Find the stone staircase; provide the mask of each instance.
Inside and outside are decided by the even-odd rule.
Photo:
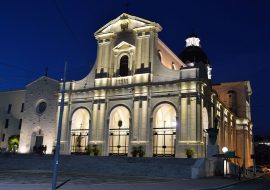
[[[59,171],[66,172],[78,172],[89,173],[97,175],[139,176],[166,177],[191,178],[191,169],[197,159],[173,158],[163,158],[157,157],[153,158],[145,157],[141,158],[125,157],[112,156],[106,157],[101,156],[71,155],[61,155],[59,162]],[[54,157],[51,155],[42,155],[44,156],[29,154],[24,155],[22,154],[0,154],[0,170],[48,170],[52,171],[53,167]]]

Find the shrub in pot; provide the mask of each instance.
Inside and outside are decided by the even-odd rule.
[[[185,149],[187,157],[188,158],[193,158],[195,151],[193,148],[187,148]]]
[[[137,147],[133,146],[132,149],[131,153],[132,157],[136,157],[138,153],[138,151]]]
[[[138,150],[139,157],[143,157],[145,153],[145,152],[142,146],[140,146],[139,145]]]
[[[93,149],[92,150],[94,154],[94,156],[98,156],[100,152],[99,147],[98,149],[97,145],[93,145]]]

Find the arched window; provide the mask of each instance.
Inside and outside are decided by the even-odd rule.
[[[128,70],[129,72],[128,65],[128,61],[129,63],[128,57],[129,56],[125,55],[121,57],[120,62],[119,75],[122,76],[128,76]]]

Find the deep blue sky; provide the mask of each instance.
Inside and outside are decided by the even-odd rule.
[[[172,1],[146,0],[129,0],[129,13],[159,23],[164,29],[158,36],[177,54],[184,48],[184,40],[193,30],[200,37],[202,46],[210,59],[213,69],[213,79],[214,83],[230,81],[250,80],[253,89],[252,102],[252,115],[256,134],[270,135],[270,125],[268,120],[270,116],[269,89],[270,64],[268,60],[270,56],[270,10],[270,0],[225,0],[221,1],[207,0]],[[125,6],[126,0],[43,0],[0,0],[0,90],[15,89],[23,89],[25,85],[44,74],[45,67],[49,68],[49,76],[59,80],[63,74],[64,61],[68,61],[68,80],[79,80],[88,73],[96,58],[96,42],[93,36],[94,32],[126,10]]]

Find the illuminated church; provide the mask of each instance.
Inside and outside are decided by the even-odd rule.
[[[124,13],[101,28],[94,35],[97,41],[97,59],[92,69],[83,80],[66,82],[65,99],[61,141],[61,154],[84,153],[91,147],[98,149],[99,155],[106,156],[113,155],[130,156],[134,149],[140,147],[143,151],[145,157],[161,156],[182,158],[186,158],[186,149],[193,149],[195,158],[205,158],[209,140],[207,129],[212,128],[218,128],[217,143],[220,152],[225,145],[230,151],[236,151],[236,155],[241,157],[246,156],[246,165],[251,165],[252,144],[251,140],[252,126],[250,111],[250,97],[252,92],[249,81],[227,82],[213,85],[211,79],[212,66],[201,47],[199,38],[194,34],[190,35],[186,40],[186,46],[179,55],[174,54],[157,36],[163,28],[157,23],[133,16]],[[55,145],[59,114],[62,82],[43,76],[27,85],[25,90],[0,92],[1,120],[0,126],[1,148],[7,148],[8,138],[12,135],[20,135],[19,153],[29,153],[41,145],[46,145],[48,154],[52,153]]]

